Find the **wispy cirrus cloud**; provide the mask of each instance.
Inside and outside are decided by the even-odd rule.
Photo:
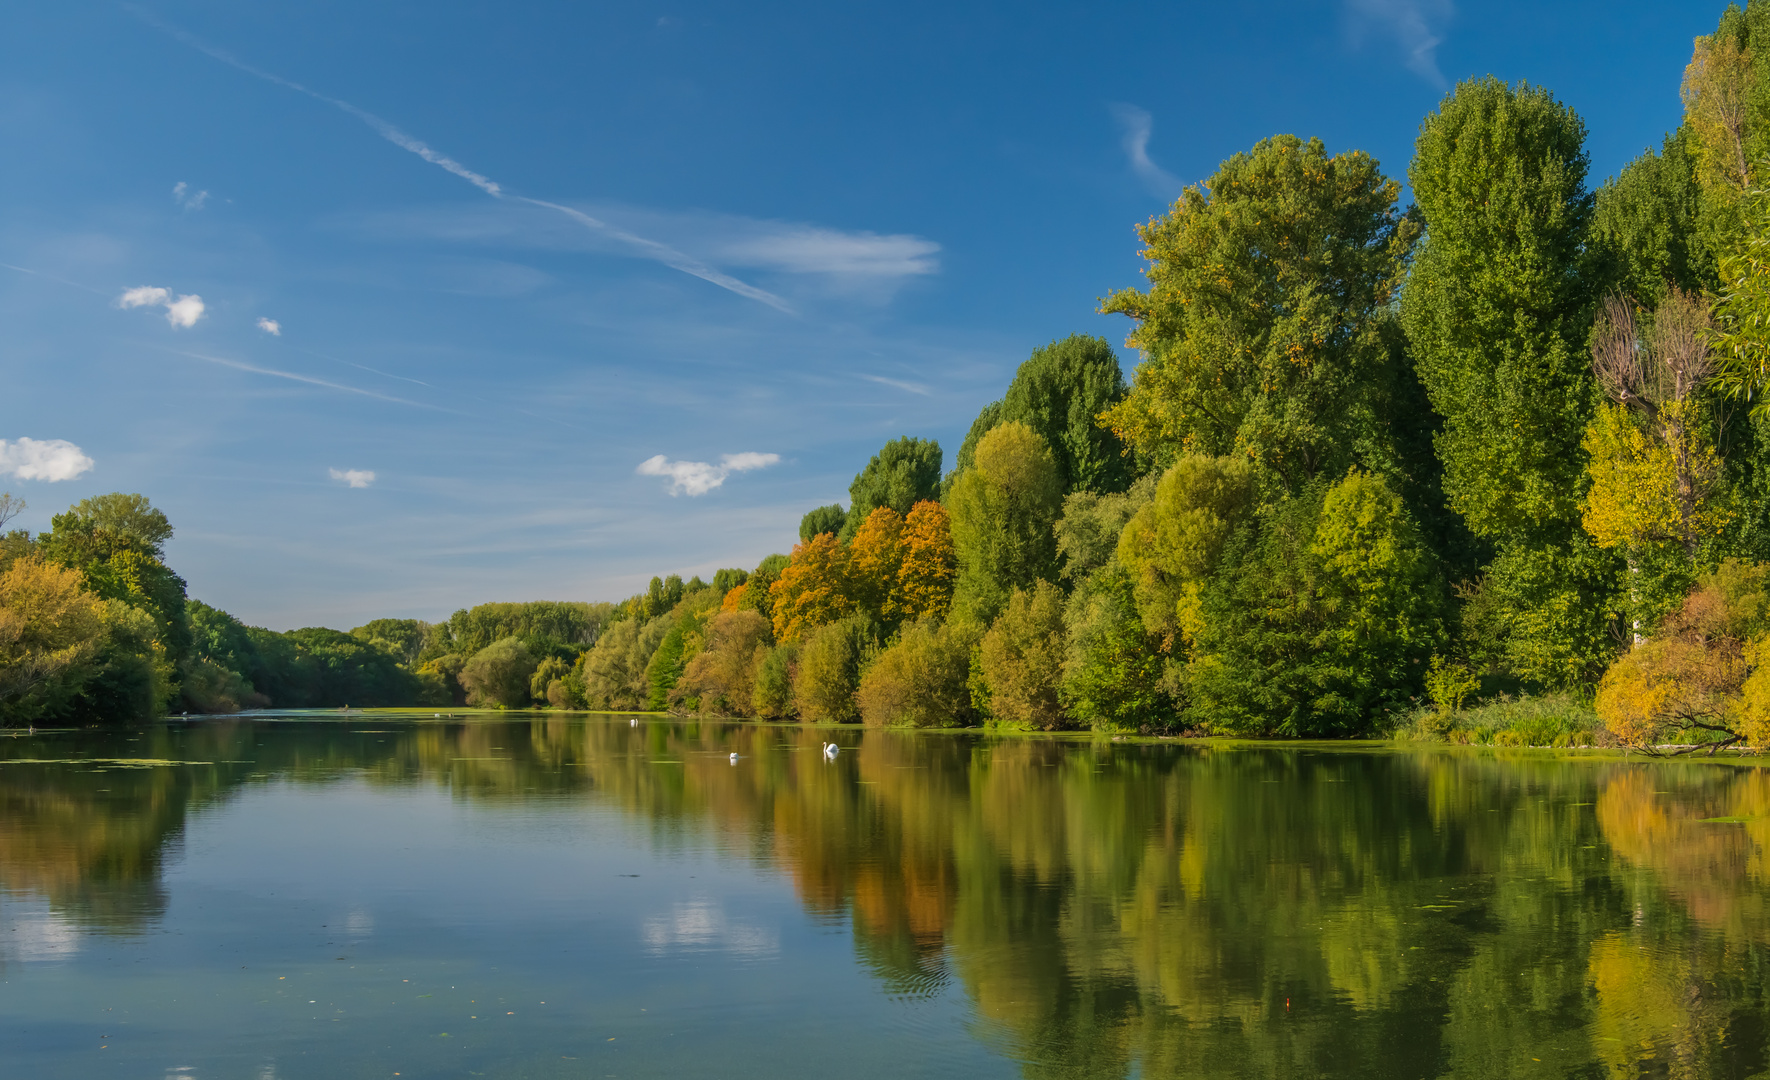
[[[356,489],[367,488],[376,480],[376,473],[372,470],[351,469],[345,470],[329,468],[329,475],[332,480],[345,482],[348,487]]]
[[[1361,44],[1366,35],[1374,33],[1391,39],[1401,48],[1406,68],[1436,87],[1443,88],[1449,85],[1438,64],[1436,50],[1443,40],[1443,27],[1453,17],[1455,10],[1451,0],[1345,0],[1345,14],[1348,31],[1355,46]]]
[[[1176,197],[1183,185],[1180,180],[1155,163],[1149,156],[1148,146],[1153,130],[1153,118],[1147,110],[1131,104],[1115,103],[1110,107],[1121,133],[1121,147],[1133,172],[1141,179],[1152,193],[1168,198]]]
[[[73,443],[62,439],[39,440],[21,436],[12,443],[0,438],[0,474],[23,480],[38,480],[56,482],[74,479],[93,468],[96,462]]]
[[[635,470],[640,475],[665,477],[670,480],[669,494],[673,495],[686,494],[692,497],[705,494],[721,486],[731,473],[751,471],[777,464],[781,458],[775,453],[742,452],[722,456],[720,464],[692,461],[673,461],[661,454],[645,460]]]
[[[125,290],[116,300],[117,306],[123,309],[158,306],[165,308],[167,321],[175,328],[190,328],[205,315],[206,306],[199,295],[179,295],[175,300],[170,290],[161,287],[140,286]]]
[[[907,281],[939,273],[941,244],[922,235],[838,229],[820,225],[700,211],[673,212],[616,203],[587,204],[583,212],[619,224],[624,231],[658,237],[670,247],[709,264],[744,268],[773,275],[770,285],[792,296],[797,289],[884,299]],[[437,206],[339,219],[338,225],[391,238],[436,240],[453,243],[551,250],[614,251],[619,247],[606,236],[585,230],[561,230],[552,216],[508,203]]]
[[[301,84],[252,65],[186,31],[169,24],[134,5],[126,4],[124,9],[178,41],[240,71],[331,106],[364,123],[389,142],[462,179],[495,199],[509,199],[554,211],[585,228],[605,234],[634,253],[709,282],[727,290],[789,313],[792,309],[783,298],[749,284],[667,244],[624,230],[574,207],[508,192],[501,184],[433,148],[384,119],[349,102],[323,94]]]

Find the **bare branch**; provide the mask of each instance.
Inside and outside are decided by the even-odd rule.
[[[1655,403],[1650,397],[1646,361],[1632,301],[1619,294],[1611,294],[1604,299],[1594,331],[1592,345],[1594,375],[1606,395],[1614,402],[1653,411]]]
[[[9,492],[0,493],[0,529],[3,529],[8,522],[26,509],[27,505],[24,499],[16,497]]]
[[[1652,366],[1659,373],[1671,400],[1684,401],[1708,382],[1716,370],[1717,360],[1709,346],[1712,321],[1707,305],[1699,297],[1673,286],[1656,312],[1648,343]]]

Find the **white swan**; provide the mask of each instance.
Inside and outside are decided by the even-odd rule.
[[[739,753],[733,752],[729,756],[731,765],[736,765],[739,760]]]
[[[630,718],[630,727],[637,727],[637,718]]]
[[[826,759],[834,759],[839,753],[839,746],[833,742],[823,744],[823,753]]]

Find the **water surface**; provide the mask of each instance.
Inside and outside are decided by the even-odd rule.
[[[1752,1077],[1770,1070],[1770,771],[1751,765],[1560,757],[1528,752],[1069,740],[548,715],[452,720],[373,714],[192,722],[114,734],[48,733],[0,740],[0,1073],[30,1078],[683,1077]]]

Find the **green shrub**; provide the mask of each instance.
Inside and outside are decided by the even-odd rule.
[[[869,726],[946,727],[971,723],[976,718],[968,685],[972,651],[978,639],[976,628],[968,624],[936,624],[929,620],[905,624],[895,643],[881,652],[862,677],[855,697],[861,717]]]

